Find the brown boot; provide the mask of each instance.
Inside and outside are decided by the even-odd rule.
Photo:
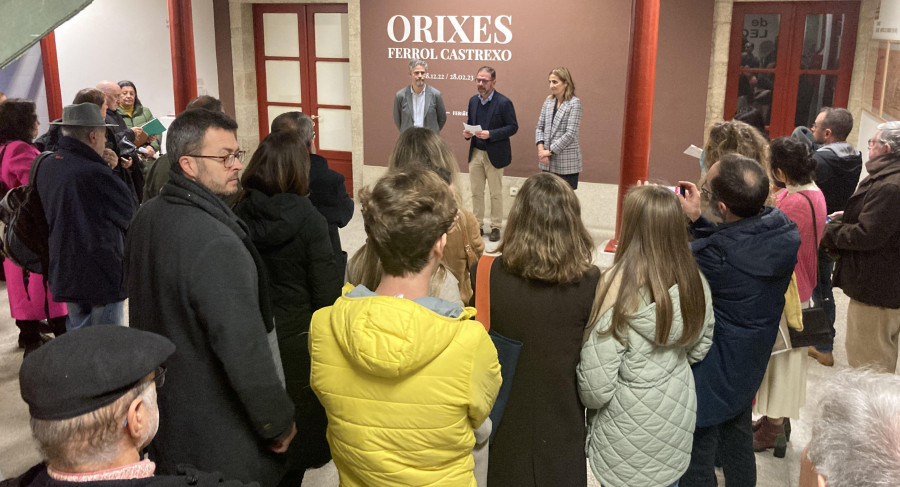
[[[830,367],[834,365],[834,360],[833,353],[829,352],[822,352],[811,345],[808,349],[808,356],[809,356],[817,360],[822,366]]]
[[[764,451],[770,448],[774,448],[774,457],[783,458],[786,452],[786,440],[784,428],[784,424],[776,425],[766,418],[762,423],[760,428],[753,433],[753,445],[754,451]]]
[[[763,416],[758,419],[752,422],[752,431],[755,432],[760,429],[760,428],[767,420],[767,416]]]

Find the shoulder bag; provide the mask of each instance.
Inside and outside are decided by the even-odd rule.
[[[476,277],[476,291],[475,295],[476,319],[481,322],[489,334],[497,351],[501,372],[502,382],[495,402],[489,416],[492,422],[492,430],[490,435],[491,441],[499,428],[500,422],[510,395],[518,360],[523,343],[519,341],[505,337],[490,328],[490,275],[495,256],[484,255],[479,261]]]
[[[814,289],[813,298],[813,306],[802,310],[803,318],[803,326],[802,330],[789,329],[792,348],[800,348],[814,346],[833,345],[833,340],[831,333],[831,324],[827,315],[821,305],[821,298]],[[801,192],[799,194],[808,201],[812,214],[813,227],[817,250],[819,245],[818,232],[814,207],[809,197]]]

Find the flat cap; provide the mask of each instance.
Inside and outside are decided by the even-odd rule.
[[[20,385],[22,397],[29,406],[30,413],[33,418],[45,420],[59,420],[71,418],[96,410],[115,401],[166,360],[175,350],[175,345],[163,336],[131,328],[111,325],[97,325],[68,332],[38,348],[24,359],[20,372]]]

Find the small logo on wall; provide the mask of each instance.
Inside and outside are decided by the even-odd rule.
[[[413,44],[413,46],[387,47],[387,59],[409,59],[496,62],[509,62],[513,57],[510,49],[491,49],[468,47],[460,47],[460,45],[483,44],[504,45],[510,43],[513,37],[511,15],[487,16],[446,16],[442,15],[430,16],[415,15],[411,16],[394,15],[387,21],[387,37],[395,44]]]

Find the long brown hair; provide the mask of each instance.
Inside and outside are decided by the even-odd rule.
[[[541,173],[527,178],[518,194],[509,213],[504,239],[498,248],[504,267],[512,273],[527,278],[559,283],[576,282],[591,268],[593,256],[593,241],[582,222],[579,200],[570,186],[557,175],[550,173]]]
[[[656,345],[667,345],[674,315],[674,311],[668,290],[673,284],[679,286],[683,332],[677,343],[682,346],[693,342],[702,330],[705,314],[705,295],[699,269],[689,248],[686,221],[676,194],[664,186],[633,186],[624,199],[621,231],[613,265],[599,283],[589,323],[593,323],[600,318],[600,311],[609,292],[615,292],[613,284],[617,285],[611,328],[600,332],[611,335],[624,344],[630,316],[635,313],[640,289],[648,289],[656,306]]]
[[[302,196],[307,196],[309,188],[309,176],[310,160],[306,146],[300,142],[299,134],[292,131],[280,131],[269,134],[260,144],[253,155],[241,178],[241,182],[244,189],[241,199],[249,188],[260,191],[271,197],[279,193],[292,193]]]

